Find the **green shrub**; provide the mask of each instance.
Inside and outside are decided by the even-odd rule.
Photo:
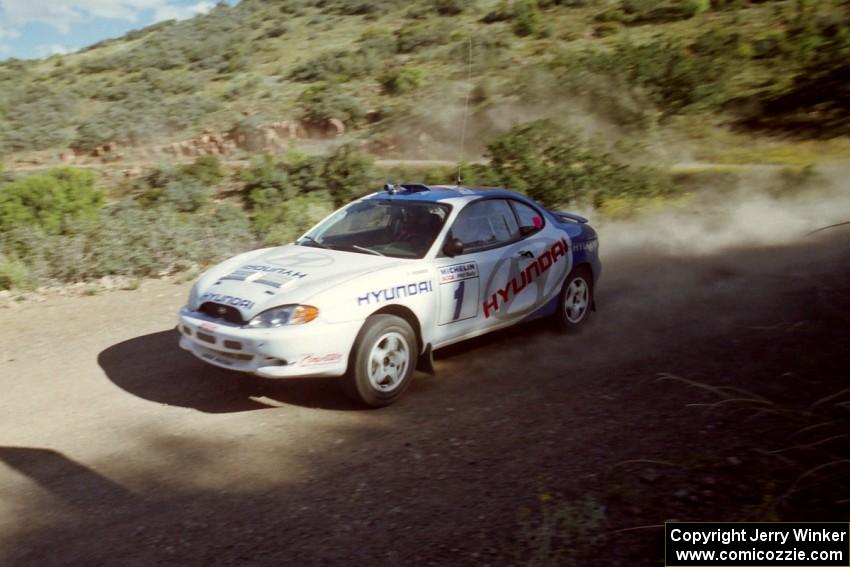
[[[363,32],[358,40],[361,50],[370,52],[383,57],[390,55],[396,51],[396,42],[395,37],[391,29],[378,27],[370,27]]]
[[[396,48],[399,53],[411,53],[435,45],[440,45],[445,43],[449,40],[449,35],[444,28],[437,22],[426,21],[403,27],[396,31]]]
[[[667,177],[652,169],[636,167],[620,161],[604,151],[599,144],[584,140],[578,133],[547,121],[537,121],[515,127],[507,133],[493,140],[487,147],[490,160],[491,179],[503,186],[520,190],[548,207],[570,203],[592,203],[613,195],[646,196],[672,191],[672,185]]]
[[[180,166],[180,170],[183,175],[193,178],[204,184],[211,186],[218,185],[225,177],[225,172],[218,157],[214,156],[200,156],[190,164]]]
[[[358,152],[352,145],[342,145],[327,157],[306,157],[293,154],[282,160],[276,160],[270,156],[255,160],[252,165],[241,173],[249,206],[253,212],[254,229],[261,241],[272,245],[290,241],[336,208],[368,192],[375,186],[377,177],[371,158]]]
[[[463,12],[466,4],[461,0],[431,0],[434,10],[439,14],[445,16],[450,16],[457,15]]]
[[[414,66],[405,66],[387,69],[379,78],[379,81],[386,93],[393,94],[403,94],[418,89],[423,83],[427,74],[423,68]]]
[[[248,202],[249,206],[253,206],[256,202],[250,196],[255,189],[268,189],[276,191],[284,190],[287,187],[289,176],[284,162],[276,161],[270,154],[265,154],[259,157],[255,157],[247,168],[240,170],[239,177],[244,184],[243,190],[245,194],[249,196]]]
[[[277,245],[291,242],[323,218],[332,212],[333,208],[327,197],[319,194],[304,194],[258,210],[254,219],[255,230],[261,241],[266,245]]]
[[[24,262],[14,257],[8,257],[0,252],[0,290],[15,289],[26,289],[34,287],[33,279],[29,269]]]
[[[278,22],[269,27],[263,34],[262,37],[266,39],[273,38],[277,38],[282,36],[290,32],[290,26],[282,22]]]
[[[197,211],[210,203],[214,187],[222,181],[225,175],[220,162],[216,156],[201,156],[192,163],[175,166],[168,166],[155,169],[136,182],[136,189],[140,191],[138,203],[146,207],[162,207],[186,213]]]
[[[94,188],[94,174],[90,171],[66,167],[52,169],[43,174],[37,174],[0,186],[0,232],[27,225],[40,227],[49,233],[58,233],[64,231],[69,222],[79,219],[90,219],[95,217],[103,202],[104,197],[101,191]]]
[[[27,84],[19,79],[2,85],[0,97],[0,145],[12,151],[48,148],[67,144],[71,136],[68,126],[79,105],[79,98],[70,92],[41,84]]]
[[[711,0],[667,0],[663,1],[653,0],[623,0],[621,4],[623,11],[631,16],[630,21],[640,23],[657,22],[655,23],[688,19],[709,9]]]
[[[494,23],[512,20],[514,13],[508,1],[509,0],[500,0],[500,1],[496,8],[485,15],[481,21],[484,23]]]
[[[544,31],[538,5],[536,0],[514,0],[509,4],[507,0],[501,0],[495,9],[485,15],[481,21],[484,23],[511,22],[511,29],[516,35],[521,37],[540,34]]]
[[[291,72],[289,77],[294,80],[304,82],[327,81],[335,80],[344,82],[355,78],[367,76],[374,72],[380,65],[380,57],[370,49],[366,48],[353,52],[346,50],[323,53],[307,61],[296,66]]]
[[[143,208],[130,201],[123,201],[104,208],[97,219],[79,220],[71,224],[64,234],[49,234],[38,227],[24,226],[0,234],[0,247],[12,254],[12,258],[21,258],[19,267],[5,271],[18,276],[10,283],[16,287],[41,283],[83,281],[109,275],[141,277],[155,276],[217,261],[251,248],[256,244],[247,218],[241,210],[227,206],[202,213],[184,214],[165,207]],[[18,281],[25,276],[23,285]]]
[[[156,200],[157,204],[162,205],[180,212],[195,212],[209,202],[211,192],[208,186],[196,180],[175,180],[170,182],[164,187]]]
[[[339,147],[325,159],[322,174],[322,180],[336,206],[340,206],[369,192],[376,185],[376,174],[373,160],[368,156],[357,151],[354,146],[347,144]]]
[[[511,65],[510,51],[513,35],[509,32],[500,32],[494,29],[485,29],[484,31],[473,34],[456,42],[449,53],[449,59],[462,64],[466,67],[469,63],[469,42],[472,41],[472,70],[474,75],[484,74],[491,70],[504,68]]]
[[[358,122],[364,117],[365,112],[359,100],[343,91],[333,83],[320,82],[306,89],[298,98],[298,105],[301,110],[301,117],[312,123],[321,124],[332,118],[336,118],[348,124]]]
[[[699,104],[708,107],[715,107],[723,103],[726,92],[725,87],[736,66],[734,48],[727,53],[714,52],[710,55],[695,52],[692,46],[681,40],[662,36],[656,36],[644,43],[635,43],[627,39],[616,43],[611,51],[586,51],[577,57],[573,56],[557,61],[556,66],[562,66],[564,76],[574,77],[584,74],[597,74],[611,77],[615,81],[624,81],[633,87],[638,87],[648,94],[656,104],[669,113],[675,113]]]
[[[512,6],[513,16],[512,29],[516,35],[521,37],[539,34],[542,28],[541,17],[538,8],[536,0],[515,0]]]

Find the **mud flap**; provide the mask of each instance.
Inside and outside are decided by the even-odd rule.
[[[429,343],[423,352],[418,358],[416,370],[432,375],[435,375],[433,354],[431,344]]]

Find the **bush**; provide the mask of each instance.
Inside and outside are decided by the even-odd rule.
[[[601,149],[600,145],[585,141],[576,133],[547,121],[537,121],[515,127],[487,145],[491,172],[489,177],[501,185],[519,190],[549,207],[571,203],[597,203],[606,197],[617,195],[647,196],[672,191],[672,185],[667,177],[652,169],[635,167],[619,161]]]
[[[218,261],[255,246],[248,219],[241,210],[227,206],[203,213],[183,214],[165,207],[143,208],[130,201],[122,201],[103,209],[97,219],[75,221],[64,234],[50,234],[37,227],[19,227],[0,235],[0,245],[28,269],[25,276],[21,267],[4,270],[8,274],[19,274],[18,279],[25,277],[23,286],[41,283],[82,281],[109,275],[142,277],[155,276]],[[7,278],[15,288],[23,284]],[[0,263],[0,284],[2,280],[3,267]]]
[[[649,94],[655,103],[669,113],[675,113],[698,104],[715,107],[724,102],[726,84],[736,67],[734,48],[724,53],[713,51],[711,55],[697,53],[694,48],[681,40],[656,35],[649,42],[637,44],[627,40],[616,43],[611,51],[591,51],[557,62],[564,67],[564,75],[574,77],[583,73],[606,75],[618,80],[624,80],[633,87],[639,87]]]
[[[344,50],[324,53],[296,66],[291,72],[289,77],[294,80],[304,82],[327,81],[334,80],[344,82],[355,78],[367,76],[374,72],[379,66],[379,57],[372,50],[362,49],[354,52]]]
[[[322,175],[323,182],[336,206],[340,206],[369,192],[376,182],[376,174],[371,157],[358,152],[354,146],[348,144],[339,147],[325,159]]]
[[[261,241],[266,245],[278,245],[291,242],[334,210],[327,198],[316,194],[298,195],[298,196],[258,210],[254,220],[254,227]]]
[[[484,23],[494,23],[512,20],[514,14],[507,0],[500,0],[500,1],[496,8],[484,16],[481,21]]]
[[[18,87],[16,80],[14,84],[3,84],[3,93],[0,97],[0,145],[10,150],[19,150],[42,149],[67,144],[70,138],[70,133],[67,128],[70,119],[77,111],[79,104],[78,96],[62,90],[57,91],[47,86],[31,84],[24,87]]]
[[[346,124],[357,123],[364,117],[365,112],[359,100],[344,92],[335,84],[322,82],[308,88],[298,97],[298,105],[301,110],[301,117],[312,123],[319,124],[323,123],[330,119],[335,118],[341,120]]]
[[[656,22],[656,23],[688,19],[709,9],[711,0],[668,0],[659,2],[658,0],[622,0],[622,8],[625,13],[632,16],[631,21],[638,23]]]
[[[399,53],[412,53],[431,46],[445,44],[449,39],[449,35],[443,27],[437,22],[426,21],[421,23],[417,23],[403,27],[396,31],[396,48]]]
[[[540,34],[544,31],[537,1],[535,0],[514,0],[510,5],[507,0],[502,0],[495,9],[484,16],[481,21],[484,23],[511,22],[511,29],[516,35],[521,37]]]
[[[19,289],[27,289],[34,286],[33,278],[28,267],[20,260],[14,257],[8,257],[4,254],[0,254],[0,290],[4,290],[16,288]]]
[[[513,15],[512,29],[516,35],[521,37],[540,34],[542,28],[541,19],[536,0],[515,0],[512,7]]]
[[[141,191],[138,200],[141,205],[147,207],[163,207],[181,212],[194,212],[205,206],[210,202],[214,187],[222,181],[225,175],[220,162],[216,156],[201,156],[192,163],[175,167],[171,166],[155,169],[137,182],[136,188]]]
[[[377,56],[384,57],[388,56],[396,51],[396,41],[394,36],[392,30],[386,28],[370,27],[364,31],[358,40],[361,50],[373,53]]]
[[[210,192],[209,187],[196,180],[175,180],[168,183],[158,194],[154,200],[156,204],[171,209],[181,212],[195,212],[205,205],[210,199]]]
[[[195,159],[193,163],[180,166],[180,170],[183,175],[193,178],[204,184],[211,186],[218,185],[225,177],[225,172],[218,157],[214,156],[202,156]]]
[[[95,217],[103,202],[104,197],[101,191],[94,188],[94,174],[90,171],[67,167],[51,169],[46,174],[37,174],[0,186],[0,233],[21,226],[36,226],[51,234],[63,232],[69,223],[78,219],[90,219]]]
[[[432,0],[432,4],[435,11],[439,14],[445,16],[450,16],[457,15],[463,12],[466,4],[461,0]]]
[[[386,93],[393,94],[402,94],[413,91],[420,87],[423,83],[427,74],[425,70],[420,67],[410,66],[387,69],[380,77],[379,81]]]
[[[376,175],[371,158],[358,152],[352,145],[342,145],[328,157],[308,157],[291,154],[284,160],[277,161],[269,155],[255,161],[251,167],[241,173],[249,206],[253,212],[254,228],[261,241],[272,244],[290,241],[338,207],[366,193],[375,185]]]

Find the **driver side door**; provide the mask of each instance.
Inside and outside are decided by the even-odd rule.
[[[542,306],[551,287],[544,284],[553,274],[541,273],[539,261],[558,240],[558,235],[551,232],[551,228],[543,225],[542,216],[530,227],[522,228],[520,223],[525,222],[529,212],[520,207],[536,212],[530,206],[504,198],[485,198],[469,204],[461,211],[451,228],[449,235],[463,242],[463,252],[453,257],[442,255],[436,258],[439,292],[439,301],[435,344],[448,343],[482,334],[494,329],[512,324]]]

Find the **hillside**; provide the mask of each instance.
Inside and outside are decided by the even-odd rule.
[[[144,147],[143,158],[182,154],[167,144],[242,127],[243,140],[221,150],[280,149],[276,140],[247,140],[260,126],[280,124],[273,136],[301,138],[340,133],[328,120],[338,120],[374,153],[423,158],[456,157],[466,94],[470,94],[472,151],[483,148],[479,141],[516,123],[546,116],[573,121],[586,130],[642,138],[652,129],[673,127],[679,135],[702,137],[714,126],[758,133],[793,133],[796,137],[827,138],[847,134],[850,90],[846,62],[850,53],[850,5],[847,1],[623,0],[517,0],[463,2],[456,0],[349,2],[338,0],[243,1],[232,8],[222,2],[209,13],[183,22],[167,21],[92,46],[77,53],[33,61],[5,60],[0,66],[0,154],[13,158],[36,150],[50,150],[34,159],[41,164],[67,148],[117,160],[135,155],[133,148]],[[298,120],[304,132],[280,126],[281,121]]]
[[[454,182],[459,171],[466,184],[499,185],[522,190],[548,207],[576,207],[603,218],[620,217],[686,198],[696,191],[722,192],[754,187],[775,197],[835,185],[850,162],[850,76],[850,1],[662,0],[443,0],[356,2],[337,0],[243,1],[185,21],[166,21],[67,55],[32,61],[4,60],[0,72],[0,290],[116,276],[140,278],[196,269],[242,249],[289,242],[335,208],[387,181]],[[821,177],[821,165],[845,168]]]

